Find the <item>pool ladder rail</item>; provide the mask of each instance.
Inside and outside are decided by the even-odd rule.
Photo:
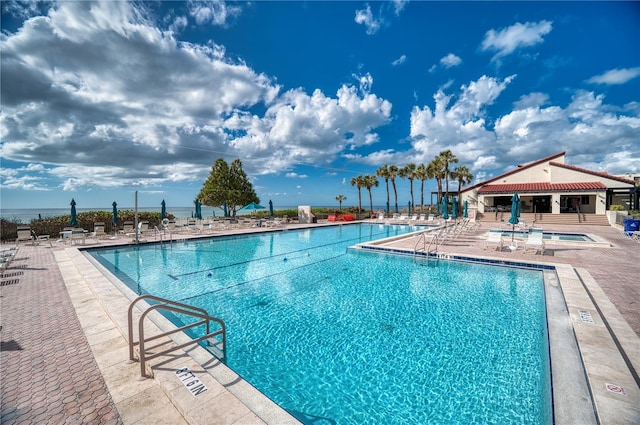
[[[438,258],[442,258],[438,252],[439,242],[439,238],[438,233],[432,233],[428,245],[426,236],[430,232],[423,232],[418,235],[418,238],[414,246],[414,260],[416,260],[420,257],[424,263],[428,264],[430,258],[433,257]]]
[[[142,295],[132,301],[128,309],[128,325],[129,359],[133,361],[139,360],[140,364],[141,377],[149,377],[153,375],[150,367],[148,375],[146,367],[148,361],[193,344],[206,340],[207,344],[206,348],[221,361],[226,362],[226,328],[224,323],[221,319],[210,316],[206,310],[196,307],[150,295]],[[186,315],[200,320],[159,334],[145,337],[144,330],[144,320],[152,311],[163,310]],[[205,325],[205,334],[183,343],[174,342],[164,337],[193,328],[199,327]],[[157,304],[151,304],[142,309],[142,313],[138,321],[138,342],[134,340],[133,310],[137,303],[143,300],[157,301]],[[154,345],[149,347],[148,342],[160,340]],[[138,346],[138,355],[136,359],[135,346]],[[218,325],[212,330],[212,323]]]

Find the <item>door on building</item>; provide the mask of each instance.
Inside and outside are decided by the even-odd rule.
[[[533,211],[536,213],[551,213],[551,196],[534,196],[532,201],[533,205]]]

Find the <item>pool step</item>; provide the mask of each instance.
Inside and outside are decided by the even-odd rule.
[[[617,424],[636,423],[640,415],[640,383],[637,374],[639,363],[637,355],[640,350],[640,340],[635,334],[586,269],[558,265],[557,270],[559,275],[562,289],[589,383],[599,423],[606,424]]]

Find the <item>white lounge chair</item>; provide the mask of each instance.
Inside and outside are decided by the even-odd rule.
[[[105,238],[108,236],[105,232],[105,223],[103,222],[95,222],[94,224],[94,228],[93,232],[89,235],[88,236],[92,238],[99,239]]]
[[[118,232],[126,236],[130,236],[135,235],[134,229],[134,225],[133,221],[125,221],[123,224],[123,228]]]
[[[43,234],[39,235],[34,231],[32,229],[31,234],[32,232],[33,241],[34,245],[38,245],[39,243],[43,241],[48,242],[50,246],[52,246],[51,244],[50,235],[46,234]]]
[[[487,237],[484,242],[484,249],[486,249],[490,247],[494,247],[495,250],[499,250],[502,251],[503,247],[503,242],[502,233],[500,232],[492,232],[490,231],[487,236]]]
[[[18,244],[22,242],[27,243],[27,242],[31,242],[33,239],[31,228],[28,226],[18,226],[17,229],[17,235],[16,244]]]
[[[70,242],[72,245],[79,241],[84,245],[86,240],[87,232],[82,228],[73,228],[70,233]]]
[[[534,253],[540,251],[541,255],[544,255],[545,245],[543,239],[543,232],[540,230],[532,230],[529,234],[527,240],[525,241],[524,252],[526,252],[530,249],[534,251]]]

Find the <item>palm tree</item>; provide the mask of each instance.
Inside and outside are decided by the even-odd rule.
[[[430,178],[428,174],[428,168],[423,164],[419,164],[414,173],[416,179],[419,179],[421,182],[421,189],[420,187],[421,198],[420,202],[421,206],[420,211],[423,212],[424,200],[424,182]]]
[[[431,171],[435,180],[436,180],[438,193],[437,198],[437,209],[441,203],[442,197],[443,188],[442,184],[444,177],[444,170],[442,162],[440,157],[436,156],[427,166]]]
[[[413,163],[408,163],[406,166],[399,170],[399,174],[402,179],[407,178],[410,183],[411,205],[412,209],[416,208],[415,207],[413,189],[413,181],[416,176],[415,175],[416,165]]]
[[[347,197],[341,194],[340,194],[335,198],[339,203],[339,208],[341,212],[342,207],[341,206],[343,201],[347,199]]]
[[[449,191],[449,177],[451,176],[451,172],[449,168],[450,165],[459,162],[458,158],[450,150],[440,152],[438,156],[442,162],[443,172],[446,184],[446,193],[448,197]]]
[[[399,171],[398,167],[394,165],[390,165],[388,169],[389,173],[389,179],[391,180],[394,192],[395,198],[395,212],[398,213],[398,199],[397,190],[395,182],[395,180],[398,175],[398,171]]]
[[[457,167],[452,171],[451,176],[454,179],[458,181],[458,200],[460,199],[461,191],[463,186],[472,182],[474,176],[466,166],[462,165],[462,166]]]
[[[358,190],[359,207],[358,211],[359,213],[362,209],[361,204],[361,189],[363,186],[363,176],[359,175],[360,176],[353,177],[350,182],[351,186],[356,186]]]
[[[386,207],[386,213],[389,213],[390,201],[389,182],[390,174],[389,170],[389,166],[385,164],[385,165],[381,166],[376,172],[376,176],[379,177],[384,178],[386,185],[386,192],[387,196]]]
[[[370,211],[372,215],[373,213],[372,195],[371,188],[374,187],[378,187],[379,183],[379,182],[376,176],[367,174],[368,175],[363,176],[363,186],[366,187],[369,193],[370,203]]]

